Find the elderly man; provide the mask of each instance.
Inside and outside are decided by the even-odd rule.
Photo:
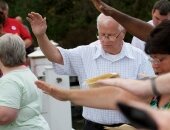
[[[135,36],[144,41],[146,41],[148,36],[154,27],[148,23],[145,22],[141,20],[130,16],[117,10],[106,4],[103,1],[99,0],[91,0],[98,11],[99,11],[105,14],[106,15],[110,16],[116,20],[118,22],[130,33]],[[140,27],[140,31],[139,29]]]
[[[105,16],[104,14],[100,14],[97,19],[98,37],[97,35],[98,40],[88,45],[84,46],[80,46],[76,48],[70,49],[66,49],[59,47],[57,48],[51,44],[45,32],[47,27],[46,23],[46,19],[39,14],[33,12],[28,14],[28,18],[27,18],[31,25],[33,32],[36,37],[39,44],[42,50],[46,56],[50,61],[54,62],[54,68],[58,74],[64,74],[78,76],[79,81],[81,88],[88,88],[82,83],[87,79],[95,76],[100,75],[105,73],[116,72],[123,78],[138,79],[138,74],[144,73],[150,76],[154,76],[154,73],[150,63],[144,52],[123,41],[125,35],[125,31],[123,27],[112,18],[109,16]],[[102,130],[105,128],[102,126],[118,126],[128,122],[126,120],[119,111],[115,110],[109,111],[111,110],[106,110],[96,109],[87,107],[83,107],[83,116],[85,119],[85,125],[84,130]]]

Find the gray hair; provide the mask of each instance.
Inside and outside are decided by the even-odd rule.
[[[110,22],[118,22],[116,21],[112,18],[112,17],[104,15],[102,12],[97,18],[97,29],[98,29],[100,24],[106,25]],[[122,26],[118,23],[119,25],[118,29],[121,31],[125,31],[124,27]]]
[[[0,59],[3,65],[7,67],[13,67],[21,65],[25,63],[26,57],[25,44],[24,42],[18,35],[10,34],[7,33],[0,37]]]

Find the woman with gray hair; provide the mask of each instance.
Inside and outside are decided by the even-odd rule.
[[[25,46],[24,42],[18,35],[8,34],[4,34],[4,35],[0,37],[0,68],[3,74],[3,75],[0,79],[0,130],[49,130],[49,127],[47,123],[41,114],[41,107],[42,103],[41,99],[42,93],[36,87],[34,83],[37,79],[35,75],[31,72],[29,68],[24,65],[26,58]]]

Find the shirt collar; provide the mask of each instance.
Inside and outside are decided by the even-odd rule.
[[[101,56],[105,53],[103,49],[102,48],[100,41],[98,41],[100,40],[96,41],[96,47],[95,45],[96,49],[96,50],[94,54],[93,59],[96,59]]]
[[[131,51],[131,47],[128,47],[131,45],[129,43],[123,42],[123,46],[121,52],[118,54],[114,56],[117,56],[117,58],[113,61],[121,59],[125,57],[127,57],[131,59],[134,59],[133,52]],[[100,45],[100,41],[98,41],[96,45],[96,51],[93,57],[93,59],[96,59],[100,57],[100,56],[105,57],[107,57],[108,54],[109,56],[109,54],[105,52],[102,48],[101,43]]]

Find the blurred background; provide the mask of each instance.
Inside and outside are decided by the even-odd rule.
[[[65,48],[71,48],[75,47],[79,45],[83,45],[88,44],[93,41],[96,40],[96,31],[97,33],[96,24],[96,18],[99,13],[94,7],[91,2],[90,0],[7,0],[7,1],[9,5],[9,17],[15,17],[19,15],[23,18],[23,22],[30,28],[27,21],[26,22],[26,17],[29,12],[34,11],[39,13],[45,17],[47,18],[48,28],[47,33],[50,39],[54,40],[55,42],[59,43],[59,45]],[[151,19],[151,11],[152,7],[156,0],[104,0],[105,2],[119,10],[120,10],[130,15],[141,19],[147,21]],[[132,37],[130,34],[127,34],[125,40],[125,41],[130,42]],[[37,45],[35,38],[34,37],[34,43],[36,47]]]

